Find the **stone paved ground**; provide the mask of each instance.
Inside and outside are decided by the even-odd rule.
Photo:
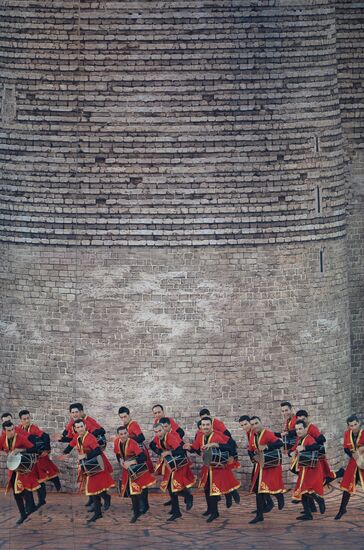
[[[193,511],[184,514],[183,519],[171,524],[166,523],[166,509],[161,505],[165,498],[159,494],[151,495],[151,512],[135,525],[129,523],[130,513],[128,501],[114,496],[112,507],[102,520],[91,526],[85,526],[86,512],[84,506],[85,498],[74,494],[49,494],[46,508],[32,516],[23,526],[13,528],[17,515],[12,497],[0,496],[0,550],[7,550],[87,550],[141,549],[176,550],[202,549],[217,550],[223,549],[290,550],[346,550],[363,548],[364,502],[362,493],[354,497],[350,503],[350,512],[339,522],[332,520],[338,508],[341,493],[334,487],[327,496],[327,514],[303,525],[295,520],[300,507],[291,503],[288,495],[286,509],[280,512],[276,509],[267,516],[265,522],[256,526],[248,525],[254,503],[253,497],[243,493],[241,504],[228,510],[221,506],[221,516],[209,527],[201,516],[204,509],[204,499],[198,494]]]

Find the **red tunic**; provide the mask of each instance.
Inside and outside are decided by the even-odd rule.
[[[291,418],[286,420],[284,424],[284,431],[291,431],[295,429],[297,418],[294,414]]]
[[[342,481],[340,485],[340,488],[350,493],[351,494],[355,494],[356,490],[356,478],[358,473],[362,489],[364,490],[364,470],[358,467],[354,457],[351,457],[346,468]],[[347,430],[344,435],[344,448],[346,448],[352,452],[356,452],[359,448],[364,446],[364,429],[360,429],[359,433],[355,443],[354,444],[353,434],[351,430]]]
[[[172,472],[161,456],[160,461],[156,467],[156,473],[160,473],[162,476],[162,481],[160,487],[163,492],[167,490],[169,482],[171,481],[171,492],[179,492],[186,488],[189,488],[193,486],[195,482],[195,477],[192,472],[189,463],[178,470]],[[166,450],[175,450],[181,446],[181,439],[178,434],[172,431],[166,433],[162,440],[155,438],[156,445],[162,452]]]
[[[322,455],[324,456],[320,456],[320,461],[322,469],[324,479],[328,478],[335,479],[336,475],[331,469],[328,461],[326,455]],[[321,434],[321,432],[318,427],[311,423],[308,426],[307,430],[307,434],[311,436],[316,440]]]
[[[99,429],[102,427],[96,420],[91,417],[87,415],[85,415],[82,419],[85,425],[86,431],[87,431],[92,434],[95,430]],[[77,437],[77,433],[74,428],[74,421],[75,420],[71,419],[66,426],[65,430],[67,431],[67,437],[73,439],[76,435]]]
[[[56,477],[59,475],[59,469],[49,457],[50,451],[43,451],[43,453],[38,457],[37,461],[36,466],[38,470],[38,479],[40,483],[41,483]],[[41,438],[44,432],[35,424],[30,424],[29,428],[24,428],[20,425],[18,426],[23,433],[27,433]]]
[[[319,460],[315,468],[298,466],[298,476],[293,495],[294,499],[301,499],[302,495],[314,493],[322,497],[324,493],[323,486],[323,477],[321,463]],[[307,434],[302,440],[298,439],[291,451],[296,451],[298,445],[308,446],[316,444],[316,439],[310,435]]]
[[[127,428],[129,436],[133,439],[133,436],[136,437],[143,434],[139,425],[135,420],[132,420],[128,423]],[[148,466],[148,469],[150,473],[154,473],[154,468],[150,455],[149,451],[144,443],[143,444],[142,442],[141,447],[146,456],[146,462]]]
[[[284,487],[282,475],[282,465],[271,468],[263,469],[259,463],[255,463],[251,486],[251,492],[254,492],[255,486],[257,482],[257,493],[269,493],[273,494],[282,493],[286,491]],[[270,430],[265,429],[259,434],[251,432],[248,450],[257,454],[259,445],[268,445],[269,443],[273,443],[279,439]]]
[[[40,486],[38,479],[38,472],[35,465],[29,473],[24,473],[16,472],[15,475],[14,490],[15,494],[21,493],[25,490],[33,491],[37,490]],[[15,449],[29,449],[33,447],[33,445],[25,434],[16,433],[11,443],[4,433],[4,438],[2,435],[0,450],[4,451],[8,454]],[[12,488],[11,479],[14,471],[8,470],[8,483],[6,489],[6,494]]]
[[[104,465],[104,470],[91,476],[84,474],[79,466],[79,473],[78,477],[80,484],[80,490],[84,490],[87,496],[95,495],[99,494],[108,489],[115,486],[114,481],[111,475],[112,467],[105,454],[101,451],[101,455]],[[72,447],[77,447],[79,454],[86,454],[91,451],[97,449],[99,445],[96,437],[86,431],[84,435],[76,437],[68,444]]]
[[[202,467],[200,475],[199,488],[205,487],[209,483],[210,496],[217,496],[229,493],[239,488],[240,484],[232,472],[230,464],[227,464],[222,467],[216,467],[204,465]],[[207,435],[206,443],[219,443],[224,444],[228,443],[229,438],[218,432],[212,432],[208,437]],[[202,433],[202,438],[198,437],[192,445],[192,448],[197,451],[201,449],[205,443],[205,437]]]
[[[128,472],[125,468],[122,468],[120,480],[121,480],[121,495],[124,496],[128,486],[129,488],[130,495],[136,495],[141,494],[143,489],[151,486],[156,483],[156,478],[148,471],[144,473],[135,480],[130,479]],[[118,455],[125,460],[131,459],[133,457],[138,456],[144,452],[136,441],[130,438],[123,444],[118,437],[114,442],[114,451],[116,455]]]
[[[227,428],[225,424],[220,420],[216,418],[213,418],[212,421],[213,432],[218,432],[224,434],[225,431],[227,431]]]

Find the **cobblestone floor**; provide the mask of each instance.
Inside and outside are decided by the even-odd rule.
[[[0,550],[87,550],[156,549],[160,550],[241,549],[272,550],[344,550],[364,548],[364,496],[361,492],[350,501],[348,512],[339,522],[332,519],[339,508],[341,493],[337,488],[330,488],[326,497],[327,511],[323,517],[316,513],[314,521],[302,524],[295,519],[301,509],[300,505],[292,504],[290,494],[286,495],[286,506],[283,511],[273,510],[260,525],[251,526],[247,522],[253,517],[250,512],[254,507],[254,497],[241,492],[241,503],[227,510],[224,503],[220,504],[220,518],[209,526],[201,515],[205,508],[204,495],[195,492],[195,503],[191,512],[183,512],[183,518],[171,524],[166,522],[167,509],[161,505],[167,499],[163,494],[152,494],[150,499],[151,507],[150,512],[135,524],[130,524],[130,501],[114,495],[111,508],[102,519],[90,526],[86,525],[85,497],[74,494],[49,494],[46,506],[34,514],[21,526],[15,527],[17,512],[12,495],[0,495]]]

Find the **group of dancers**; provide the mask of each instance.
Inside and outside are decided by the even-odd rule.
[[[139,424],[132,418],[128,407],[123,406],[118,409],[120,424],[113,439],[114,452],[122,470],[117,485],[120,496],[131,498],[132,510],[131,524],[135,522],[149,510],[148,489],[157,484],[157,477],[161,477],[160,490],[169,494],[169,500],[163,504],[170,507],[167,521],[173,522],[182,516],[180,501],[182,497],[187,512],[193,507],[194,497],[191,491],[196,482],[192,467],[191,454],[195,453],[203,459],[198,485],[205,492],[206,510],[203,514],[209,524],[219,517],[219,501],[224,497],[227,509],[240,502],[239,483],[234,472],[240,467],[236,442],[223,422],[210,414],[208,408],[201,409],[194,439],[191,443],[183,430],[173,418],[166,416],[163,405],[157,404],[152,408],[154,437],[148,446]],[[339,520],[346,512],[350,497],[355,491],[359,482],[364,490],[364,431],[356,414],[347,418],[347,429],[344,435],[344,451],[349,458],[346,468],[335,473],[331,469],[326,456],[324,444],[326,440],[320,429],[312,423],[306,410],[299,410],[294,414],[291,404],[286,400],[280,404],[285,426],[281,432],[273,432],[263,426],[261,419],[255,415],[242,415],[238,420],[247,437],[247,451],[252,464],[250,491],[256,495],[256,507],[251,524],[264,521],[264,516],[275,507],[271,494],[276,498],[278,510],[283,510],[285,489],[282,472],[282,456],[290,456],[290,470],[297,475],[292,502],[301,502],[303,510],[296,520],[303,521],[312,520],[317,507],[322,515],[325,511],[324,486],[337,478],[342,477],[340,487],[343,491],[341,506],[334,519]],[[24,409],[19,412],[19,424],[15,423],[11,414],[7,412],[2,415],[2,432],[0,438],[0,451],[7,453],[8,480],[6,492],[12,490],[20,515],[16,523],[20,525],[33,513],[46,504],[46,482],[51,481],[58,492],[61,488],[58,466],[50,459],[51,447],[50,436],[32,422],[30,412]],[[86,505],[91,515],[86,523],[95,523],[111,506],[109,490],[116,486],[112,474],[113,468],[104,451],[107,442],[105,429],[94,419],[85,413],[82,403],[72,403],[69,408],[70,419],[62,434],[54,433],[52,439],[66,444],[62,454],[55,458],[64,461],[75,448],[78,452],[78,479],[81,489],[89,498]],[[157,464],[152,463],[150,452],[157,456]],[[37,505],[33,496],[36,491],[38,495]]]

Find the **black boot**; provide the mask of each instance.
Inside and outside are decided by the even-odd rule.
[[[104,511],[106,511],[110,508],[111,504],[111,496],[106,492],[108,491],[103,491],[100,496],[101,496],[104,501]]]
[[[51,479],[51,483],[52,482],[54,486],[58,493],[61,489],[61,485],[59,477],[58,476],[56,477]]]
[[[238,491],[239,490],[233,490],[231,494],[236,504],[239,504],[240,502],[240,495]]]
[[[94,510],[94,515],[86,521],[88,522],[86,523],[91,523],[97,521],[98,519],[102,517],[101,508],[101,500],[100,495],[94,495],[92,498]]]
[[[264,521],[263,511],[264,507],[264,495],[262,494],[257,493],[256,496],[256,516],[248,523],[251,524],[256,524],[256,523]]]
[[[210,504],[210,511],[211,511],[210,515],[207,520],[207,523],[210,523],[219,517],[218,508],[218,501],[216,496],[209,496]]]
[[[34,500],[33,493],[32,491],[24,490],[22,494],[25,501],[25,510],[27,515],[31,514],[37,510],[37,505],[36,507]]]
[[[25,510],[25,508],[22,494],[15,494],[14,492],[14,498],[16,502],[19,512],[20,516],[18,520],[16,521],[16,525],[20,525],[21,524],[25,521],[28,516]]]
[[[193,505],[193,496],[189,490],[187,489],[183,489],[185,490],[181,491],[181,495],[183,495],[185,504],[186,504],[186,511],[188,511],[192,509]]]
[[[171,522],[181,517],[182,517],[179,506],[178,497],[176,493],[172,493],[171,496],[172,505],[171,516],[166,520]]]
[[[274,507],[274,503],[269,493],[263,495],[264,501],[264,505],[263,512],[265,513],[269,513]]]
[[[226,495],[225,493],[226,507],[226,508],[230,508],[232,505],[232,495],[231,493],[227,493]]]
[[[208,493],[205,490],[205,496],[207,507],[207,509],[202,515],[206,517],[206,516],[210,516],[211,514],[210,498]]]
[[[40,487],[37,491],[38,497],[38,503],[37,508],[39,508],[44,505],[46,504],[46,487],[45,483],[41,483]]]
[[[139,495],[131,495],[132,507],[133,514],[131,518],[130,523],[135,523],[142,514],[141,515],[140,508],[140,499]]]
[[[319,495],[313,494],[312,497],[317,503],[319,507],[320,513],[320,514],[324,514],[326,510],[326,507],[324,498],[320,497]],[[311,508],[311,503],[312,501],[310,498],[310,506]],[[312,508],[311,509],[312,511]]]
[[[304,514],[297,517],[296,519],[302,521],[312,520],[313,518],[310,508],[309,499],[307,495],[305,494],[306,495],[302,495],[302,502],[304,510]]]
[[[338,471],[335,472],[336,479],[342,478],[344,476],[345,470],[345,469],[341,467]]]
[[[344,491],[342,497],[342,499],[339,511],[335,517],[334,519],[336,520],[340,520],[343,515],[347,512],[347,505],[350,499],[350,493],[346,491]]]
[[[168,506],[172,505],[172,501],[170,500],[166,501],[164,504],[163,502],[163,506]]]
[[[93,501],[91,496],[89,496],[88,500],[85,505],[87,507],[89,507],[93,505]]]
[[[148,488],[144,488],[142,491],[142,494],[140,500],[140,512],[141,514],[145,514],[149,509],[148,494]]]
[[[278,510],[282,510],[284,507],[285,503],[284,498],[284,494],[282,493],[280,493],[276,495],[278,506]]]

